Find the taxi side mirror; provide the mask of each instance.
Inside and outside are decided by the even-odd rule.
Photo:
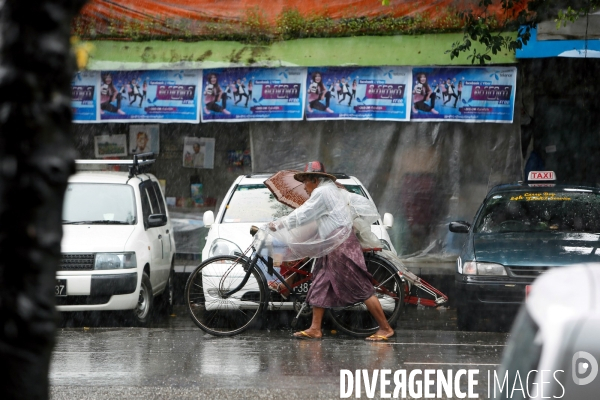
[[[464,221],[454,221],[449,224],[449,229],[451,232],[458,233],[468,233],[470,230],[471,225],[468,222]]]
[[[213,211],[209,210],[210,211],[206,211],[203,215],[203,222],[206,227],[210,227],[213,223],[214,225],[215,218],[214,220],[214,215]]]

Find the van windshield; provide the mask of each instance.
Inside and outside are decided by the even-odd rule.
[[[70,183],[65,193],[65,198],[63,206],[63,224],[123,224],[132,225],[136,223],[135,199],[133,189],[130,185],[116,184],[104,184]]]
[[[233,194],[226,208],[223,218],[222,223],[266,223],[287,215],[293,210],[291,207],[279,202],[264,184],[256,184],[252,185],[239,185]],[[352,192],[367,197],[359,185],[347,185],[347,189]]]

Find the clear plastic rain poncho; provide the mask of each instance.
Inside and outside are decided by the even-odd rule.
[[[360,241],[362,236],[369,237],[366,231],[371,234],[370,225],[380,218],[375,205],[371,200],[338,187],[330,179],[320,178],[320,182],[306,202],[288,215],[273,222],[277,231],[272,231],[267,227],[263,228],[264,234],[271,237],[267,239],[270,256],[279,261],[291,261],[309,257],[321,257],[331,252],[345,241],[353,231],[353,225],[357,225],[356,230]],[[375,247],[381,246],[379,241],[376,237]],[[265,239],[265,235],[259,235],[257,239],[261,240]],[[365,235],[360,235],[360,231],[364,231]],[[368,246],[361,242],[364,248]]]

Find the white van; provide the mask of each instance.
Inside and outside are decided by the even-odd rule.
[[[63,221],[62,258],[56,276],[56,299],[57,309],[62,312],[87,311],[125,311],[131,322],[138,325],[145,325],[151,320],[155,297],[161,295],[161,304],[170,314],[173,301],[173,262],[175,247],[171,225],[163,194],[158,181],[153,175],[140,172],[140,167],[148,162],[138,160],[148,155],[136,155],[133,161],[78,160],[76,164],[128,164],[131,172],[97,171],[78,172],[69,179],[63,207]]]
[[[233,183],[220,207],[216,217],[212,211],[205,211],[203,218],[204,225],[210,228],[202,255],[202,261],[217,255],[232,254],[238,252],[243,253],[252,243],[253,238],[250,234],[250,229],[252,225],[260,226],[282,216],[289,214],[293,209],[276,200],[264,183],[273,174],[240,175]],[[372,225],[372,231],[380,239],[383,248],[396,253],[387,231],[393,224],[393,215],[385,212],[383,219]],[[349,191],[363,196],[371,200],[372,198],[366,189],[356,177],[340,174],[331,174],[337,177],[336,182],[345,186]]]

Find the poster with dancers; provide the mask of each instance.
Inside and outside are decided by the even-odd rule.
[[[304,86],[306,74],[306,68],[278,68],[274,69],[260,68],[227,68],[203,70],[202,83],[201,118],[202,122],[233,122],[267,120],[303,120]]]
[[[307,72],[306,115],[307,120],[353,119],[358,120],[382,120],[405,121],[409,120],[409,99],[406,94],[411,92],[411,69],[407,67],[310,67]]]
[[[101,71],[99,75],[99,122],[180,122],[199,123],[198,107],[198,88],[201,74],[200,70],[185,70],[181,71],[171,70],[155,70],[151,71]]]
[[[413,67],[412,72],[411,121],[493,122],[502,123],[512,123],[514,115],[514,108],[517,72],[516,67],[439,67],[433,68]]]
[[[97,71],[80,71],[75,74],[71,83],[72,97],[71,106],[73,114],[73,122],[86,123],[93,122],[97,122],[98,112],[98,101],[99,79],[100,73]]]

